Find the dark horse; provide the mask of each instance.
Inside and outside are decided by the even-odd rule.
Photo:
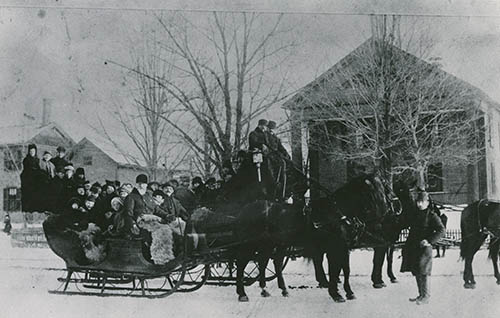
[[[497,264],[500,246],[500,203],[492,202],[485,200],[481,200],[468,205],[463,211],[461,217],[461,227],[462,239],[460,247],[460,255],[465,261],[465,267],[463,276],[465,288],[470,289],[475,288],[476,283],[473,276],[472,264],[474,256],[488,236],[490,236],[489,255],[493,262],[494,275],[498,284],[500,285],[500,276]]]
[[[233,213],[235,222],[232,226],[236,245],[232,249],[237,269],[237,292],[240,301],[248,301],[243,282],[244,269],[251,259],[259,260],[259,281],[263,296],[270,296],[265,287],[264,270],[269,260],[273,259],[279,287],[283,296],[288,296],[282,273],[282,266],[286,249],[291,246],[302,246],[313,251],[319,247],[327,253],[331,275],[342,267],[348,272],[349,255],[348,247],[361,236],[376,228],[389,210],[387,197],[381,179],[376,175],[363,175],[353,180],[337,191],[333,197],[318,202],[314,205],[320,205],[319,211],[308,216],[300,199],[305,189],[303,185],[304,177],[290,178],[288,185],[293,189],[284,191],[274,191],[275,184],[268,184],[274,180],[266,175],[266,167],[261,167],[261,182],[258,181],[255,165],[248,159],[227,186],[223,201],[216,205],[215,213]],[[296,194],[293,205],[280,202],[271,194],[292,192]],[[333,299],[338,301],[341,297],[335,284],[330,286],[329,292]],[[354,294],[348,286],[348,297],[352,298]]]
[[[392,270],[393,258],[393,254],[395,249],[394,244],[398,239],[401,231],[404,227],[403,219],[407,212],[409,212],[413,203],[410,193],[409,187],[403,182],[396,182],[393,187],[394,193],[390,188],[386,182],[382,180],[390,211],[387,212],[381,220],[382,230],[377,233],[378,237],[377,242],[372,242],[374,251],[372,272],[371,277],[374,288],[381,288],[386,286],[382,278],[382,269],[385,257],[387,260],[387,273],[392,283],[398,282]],[[322,265],[324,253],[317,253],[313,259],[315,270],[316,279],[320,287],[324,288],[330,286],[327,279]],[[336,281],[341,281],[337,276]]]
[[[337,284],[341,269],[344,274],[344,281],[343,285],[347,299],[356,299],[349,282],[350,270],[349,254],[351,248],[379,245],[386,245],[387,240],[383,233],[383,223],[385,219],[392,217],[400,212],[399,203],[395,204],[397,198],[381,177],[376,174],[362,175],[354,179],[336,191],[332,197],[319,200],[313,204],[313,212],[312,219],[316,229],[312,233],[316,245],[312,257],[315,267],[316,279],[320,282],[320,286],[328,286],[330,296],[337,302],[345,302],[344,298],[340,295]],[[329,280],[327,280],[322,266],[323,254],[327,256],[329,272]]]
[[[407,214],[413,209],[415,204],[408,185],[403,181],[400,180],[393,183],[393,188],[394,192],[398,199],[401,205],[401,213],[397,215],[388,215],[388,217],[384,219],[383,225],[384,229],[384,235],[387,240],[388,244],[384,245],[374,246],[373,264],[371,278],[374,288],[381,288],[386,287],[386,285],[382,278],[382,270],[385,258],[387,261],[387,274],[392,284],[398,282],[393,272],[393,256],[395,248],[394,244],[399,238],[401,231],[405,226],[404,220]]]

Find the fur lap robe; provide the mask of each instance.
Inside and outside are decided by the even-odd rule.
[[[84,251],[86,258],[93,263],[102,262],[106,256],[106,245],[97,243],[96,240],[101,233],[101,231],[99,227],[92,223],[89,223],[87,229],[83,231],[77,233],[80,240],[80,243]]]
[[[165,224],[161,224],[161,218],[157,216],[153,215],[143,215],[136,221],[139,227],[146,230],[151,233],[152,238],[152,242],[150,248],[151,257],[154,263],[158,265],[162,265],[175,258],[173,251],[173,246],[174,244],[172,230],[169,225]]]

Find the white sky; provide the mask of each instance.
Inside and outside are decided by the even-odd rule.
[[[107,59],[130,65],[129,52],[144,24],[151,19],[153,12],[132,10],[103,10],[96,7],[127,8],[210,9],[228,10],[251,9],[272,12],[294,12],[284,16],[283,25],[294,29],[288,36],[298,43],[286,68],[290,81],[290,90],[299,89],[334,64],[369,37],[369,15],[351,15],[351,13],[396,13],[434,15],[440,14],[447,16],[411,17],[402,19],[403,23],[416,20],[422,31],[431,32],[436,44],[433,56],[441,56],[444,69],[480,88],[494,99],[500,102],[500,1],[419,1],[417,5],[410,1],[335,1],[271,1],[206,1],[199,5],[195,0],[166,2],[153,0],[145,1],[19,1],[11,0],[2,2],[15,7],[0,7],[0,125],[22,123],[23,112],[38,115],[41,110],[42,98],[52,98],[54,106],[52,117],[77,140],[92,132],[87,123],[97,124],[96,115],[106,120],[108,108],[115,103],[126,103],[122,70],[115,66],[103,64]],[[202,22],[207,13],[191,12],[189,16]],[[277,104],[270,116],[276,119],[284,118]],[[91,8],[87,10],[67,8],[75,5]],[[64,8],[38,8],[44,2],[47,6]],[[463,15],[480,15],[480,17],[460,17]],[[35,8],[28,8],[30,4],[36,4]],[[320,12],[333,14],[310,14]]]

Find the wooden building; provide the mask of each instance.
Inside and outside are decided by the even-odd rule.
[[[348,76],[357,76],[356,66],[360,57],[359,50],[366,50],[373,40],[369,39],[313,81],[305,86],[286,102],[283,106],[291,113],[291,137],[292,159],[298,165],[308,164],[311,177],[315,178],[323,185],[333,190],[343,184],[353,175],[351,167],[346,161],[335,160],[324,152],[320,152],[308,146],[317,142],[313,128],[315,121],[323,121],[332,124],[339,119],[323,117],[317,113],[312,113],[314,108],[319,105],[323,108],[326,103],[321,99],[329,98],[338,94],[357,94],[352,91],[345,92],[349,89],[345,83],[351,80]],[[500,201],[500,188],[498,182],[500,175],[500,105],[477,88],[441,70],[443,76],[451,78],[473,92],[473,104],[479,106],[480,120],[481,124],[478,131],[478,138],[484,148],[483,157],[474,164],[460,164],[436,163],[432,167],[434,178],[428,177],[430,184],[430,190],[434,199],[441,202],[456,204],[468,203],[481,198]],[[417,57],[398,49],[399,54],[404,54],[406,59],[417,59]],[[320,195],[313,187],[311,193],[312,197]],[[428,63],[422,60],[417,60],[421,63]]]
[[[38,158],[42,156],[44,151],[48,151],[55,155],[57,146],[63,146],[67,149],[71,148],[75,143],[71,137],[60,127],[54,123],[49,123],[44,125],[28,125],[6,126],[0,127],[0,163],[2,167],[0,170],[0,186],[2,190],[0,193],[0,197],[3,203],[2,208],[3,211],[21,211],[21,206],[20,175],[23,169],[22,162],[27,153],[27,146],[30,144],[36,144],[38,151]]]

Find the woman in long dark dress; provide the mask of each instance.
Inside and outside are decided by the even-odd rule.
[[[40,160],[37,155],[37,146],[31,143],[28,147],[28,153],[23,161],[23,170],[21,174],[21,194],[22,212],[31,212],[38,210],[39,197],[38,199],[39,183],[41,174],[40,167]]]

